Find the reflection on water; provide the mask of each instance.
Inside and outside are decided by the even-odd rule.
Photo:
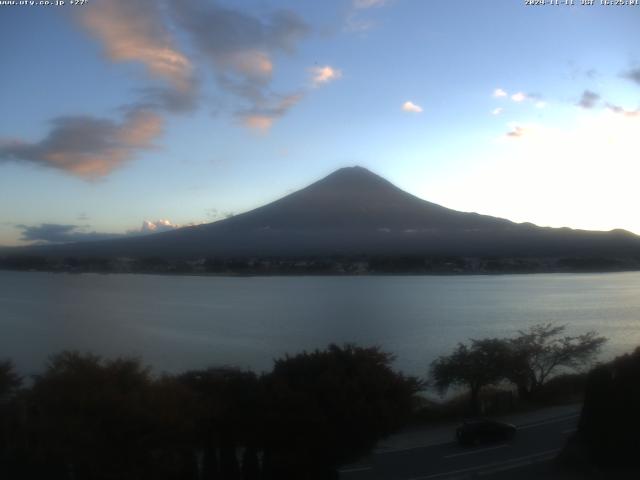
[[[26,273],[0,271],[0,358],[11,357],[25,374],[39,371],[48,355],[63,349],[90,351],[105,355],[139,355],[157,371],[174,371],[211,365],[229,364],[261,370],[269,369],[274,358],[306,349],[321,348],[332,342],[356,342],[362,345],[379,345],[397,354],[396,366],[408,373],[423,375],[433,357],[449,351],[456,343],[473,337],[506,336],[537,322],[568,323],[572,335],[593,329],[610,339],[602,358],[627,351],[640,344],[640,273],[598,274],[558,274],[479,276],[275,277],[219,277]]]

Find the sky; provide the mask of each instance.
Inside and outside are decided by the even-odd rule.
[[[640,5],[568,5],[562,0],[532,7],[519,0],[461,0],[454,2],[407,0],[280,1],[164,0],[92,0],[59,4],[28,1],[0,2],[0,246],[72,241],[142,234],[217,220],[255,208],[305,186],[344,166],[363,165],[410,193],[447,207],[547,226],[602,230],[621,228],[640,234],[640,189],[636,187],[640,171]]]

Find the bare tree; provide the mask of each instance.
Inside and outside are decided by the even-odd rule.
[[[509,341],[511,349],[511,358],[507,372],[507,378],[515,384],[521,397],[528,398],[538,392],[549,379],[563,369],[577,370],[590,365],[607,339],[598,335],[594,330],[581,335],[573,336],[563,335],[566,329],[566,325],[555,325],[551,323],[533,325],[527,330],[519,331],[517,336]]]

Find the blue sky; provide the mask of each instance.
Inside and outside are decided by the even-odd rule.
[[[216,220],[264,204],[312,182],[342,166],[363,165],[417,196],[453,208],[557,227],[600,229],[624,228],[640,234],[637,152],[640,146],[640,6],[524,5],[524,1],[509,0],[441,2],[400,0],[300,1],[89,1],[80,6],[0,6],[0,246],[151,231]]]

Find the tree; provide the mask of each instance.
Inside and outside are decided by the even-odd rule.
[[[177,380],[192,391],[198,400],[198,407],[194,413],[198,423],[197,433],[199,446],[204,454],[202,462],[203,476],[207,478],[220,478],[226,480],[235,480],[240,478],[242,469],[245,479],[252,480],[258,476],[255,470],[259,470],[258,449],[261,437],[263,406],[264,402],[261,385],[255,373],[229,367],[213,367],[208,369],[188,371],[178,376]],[[238,463],[237,453],[238,447],[244,447],[241,467]]]
[[[51,358],[44,373],[36,377],[27,399],[30,408],[27,420],[32,442],[27,450],[31,458],[28,463],[35,479],[37,468],[47,472],[46,478],[109,479],[139,479],[142,471],[151,479],[188,478],[187,471],[195,469],[194,448],[191,440],[194,427],[191,416],[193,409],[190,391],[168,378],[155,380],[148,369],[135,359],[104,360],[95,355],[63,352]]]
[[[460,343],[450,355],[443,355],[431,363],[430,375],[435,385],[442,394],[452,385],[467,387],[470,391],[470,412],[475,415],[479,413],[479,395],[482,387],[496,383],[505,378],[510,355],[509,345],[505,340],[497,338],[480,339],[472,339],[470,346]]]
[[[592,331],[576,336],[562,336],[566,329],[566,325],[555,325],[551,323],[535,325],[524,331],[519,331],[517,336],[509,341],[511,352],[511,358],[508,363],[507,378],[516,385],[520,396],[524,398],[530,398],[536,394],[554,374],[563,369],[577,370],[590,364],[606,341],[606,338],[598,336],[596,332]]]
[[[267,393],[265,445],[264,478],[291,479],[320,479],[337,478],[336,467],[356,459],[370,451],[379,439],[400,427],[413,410],[415,394],[422,386],[417,379],[395,372],[391,367],[393,356],[376,348],[362,348],[348,344],[343,346],[331,345],[326,349],[283,358],[276,361],[272,372],[264,378]]]
[[[636,473],[640,462],[640,447],[637,434],[640,427],[640,380],[640,346],[634,352],[618,357],[612,361],[598,366],[588,373],[584,402],[580,418],[577,435],[573,440],[578,442],[578,447],[584,448],[582,457],[602,468],[633,468]],[[616,477],[612,473],[611,478]]]
[[[14,365],[10,360],[0,361],[0,470],[8,472],[6,466],[8,453],[12,445],[18,442],[15,426],[19,418],[18,409],[16,409],[16,397],[14,394],[21,385],[22,379],[15,371]]]
[[[15,368],[13,364],[9,359],[4,361],[0,361],[0,400],[14,393],[16,389],[20,387],[22,380],[20,376],[15,372]]]

